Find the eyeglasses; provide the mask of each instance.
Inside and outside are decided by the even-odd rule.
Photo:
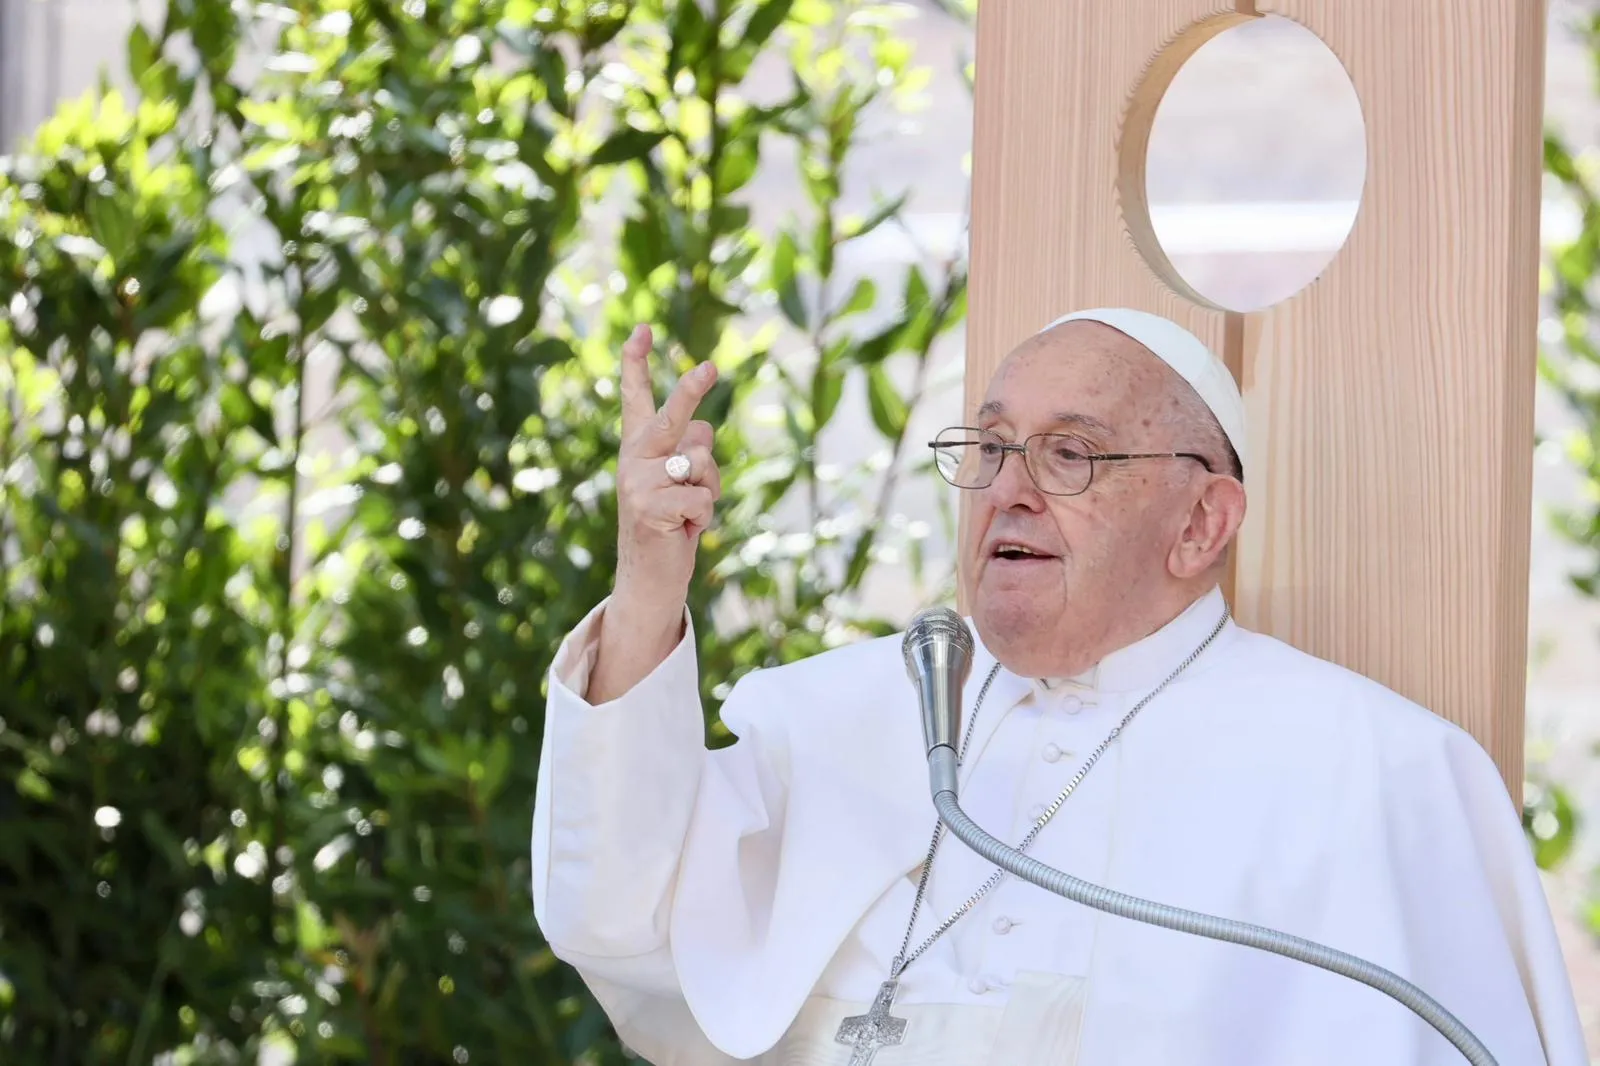
[[[994,482],[1008,454],[1014,452],[1022,456],[1028,473],[1040,491],[1050,495],[1071,496],[1083,493],[1091,484],[1096,463],[1169,458],[1185,458],[1200,462],[1208,472],[1214,472],[1210,462],[1202,455],[1185,452],[1100,454],[1086,452],[1082,441],[1069,435],[1048,433],[1034,434],[1021,443],[1007,442],[993,431],[964,427],[954,427],[941,431],[929,445],[933,449],[938,470],[949,483],[960,489],[984,489]]]

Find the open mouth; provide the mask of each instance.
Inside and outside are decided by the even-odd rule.
[[[1056,556],[1034,549],[1028,546],[1011,542],[997,542],[991,550],[991,557],[1012,562],[1041,562],[1056,558]]]

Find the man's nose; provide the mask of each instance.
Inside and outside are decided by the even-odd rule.
[[[1016,452],[1008,452],[994,480],[984,491],[989,503],[997,510],[1006,510],[1019,507],[1031,511],[1041,511],[1044,506],[1043,497],[1027,469],[1024,456]]]

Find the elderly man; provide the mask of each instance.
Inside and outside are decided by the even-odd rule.
[[[896,639],[865,642],[740,679],[722,709],[738,743],[707,752],[686,593],[720,487],[707,424],[689,421],[715,374],[702,365],[656,411],[645,366],[651,336],[641,328],[623,350],[624,449],[619,461],[620,560],[614,592],[566,640],[553,666],[533,842],[536,915],[556,953],[580,971],[628,1044],[657,1066],[980,1064],[995,1066],[1455,1066],[1461,1053],[1404,1007],[1365,985],[1277,955],[1137,923],[1082,907],[998,872],[934,825],[916,703]],[[1246,507],[1242,403],[1228,370],[1191,334],[1157,316],[1106,308],[1063,318],[1007,355],[968,426],[942,432],[933,444],[945,478],[972,496],[961,548],[979,646],[963,703],[962,802],[981,825],[1055,868],[1132,895],[1286,931],[1364,957],[1417,983],[1476,1034],[1504,1066],[1577,1066],[1588,1061],[1550,916],[1517,817],[1491,761],[1466,733],[1371,681],[1234,624],[1217,583]]]

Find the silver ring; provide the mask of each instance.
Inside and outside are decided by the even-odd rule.
[[[668,478],[674,482],[682,484],[688,480],[692,469],[691,461],[687,455],[680,453],[669,456],[665,461],[665,467]]]

